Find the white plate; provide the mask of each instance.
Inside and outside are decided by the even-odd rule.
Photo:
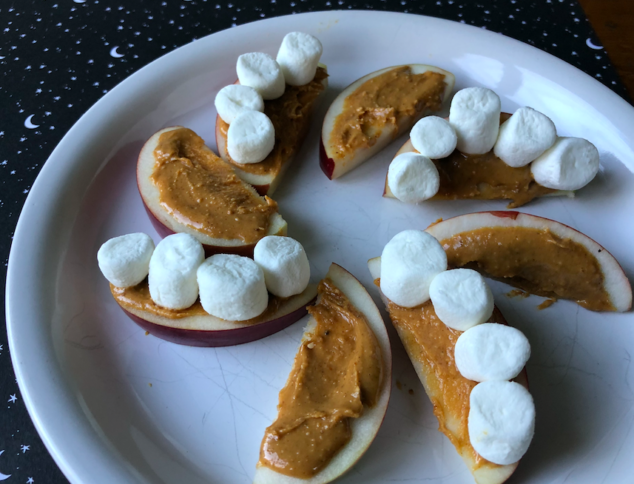
[[[19,221],[10,258],[7,288],[7,312],[11,352],[22,394],[36,426],[55,460],[73,483],[158,483],[251,482],[264,429],[275,416],[278,391],[285,382],[302,329],[301,323],[261,341],[237,347],[210,349],[177,346],[144,334],[116,306],[96,265],[96,249],[109,237],[135,231],[154,232],[144,212],[135,181],[135,161],[143,141],[160,128],[178,123],[193,128],[213,146],[214,96],[218,89],[235,80],[234,61],[240,53],[259,50],[274,54],[285,32],[300,30],[317,35],[324,44],[324,60],[331,74],[330,87],[300,157],[275,197],[289,225],[289,234],[305,243],[315,281],[324,275],[331,260],[341,263],[373,291],[366,264],[396,232],[408,228],[423,228],[436,219],[472,211],[504,208],[504,202],[438,202],[412,207],[381,197],[387,163],[400,141],[339,181],[328,181],[318,168],[317,145],[321,119],[330,100],[349,82],[381,67],[413,62],[434,64],[456,73],[457,88],[483,84],[500,94],[506,112],[527,104],[550,115],[562,134],[589,138],[602,154],[603,172],[574,199],[543,199],[530,204],[523,210],[572,225],[606,246],[623,265],[628,275],[634,274],[633,223],[634,108],[584,73],[545,53],[497,34],[439,19],[383,12],[327,12],[283,17],[252,23],[201,39],[157,60],[116,87],[82,117],[51,155],[31,191]],[[510,322],[526,333],[534,347],[528,371],[538,413],[536,437],[512,481],[526,483],[631,483],[634,444],[634,371],[630,372],[634,335],[632,314],[595,314],[564,301],[543,312],[535,310],[540,298],[510,300],[503,295],[509,287],[495,284],[496,300]],[[447,439],[439,433],[431,407],[398,340],[394,337],[394,381],[398,381],[384,425],[370,450],[341,482],[386,482],[392,480],[437,483],[472,483],[471,477]]]

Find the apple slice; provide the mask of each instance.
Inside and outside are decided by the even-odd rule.
[[[444,75],[444,90],[441,94],[441,104],[445,102],[453,89],[455,78],[453,74],[437,67],[420,64],[410,64],[403,66],[395,66],[382,69],[369,74],[357,80],[344,89],[333,102],[326,113],[322,129],[320,148],[320,165],[323,171],[329,179],[338,178],[362,163],[383,149],[400,134],[409,130],[421,117],[438,112],[429,108],[427,102],[421,102],[414,115],[397,116],[394,124],[387,124],[382,130],[365,126],[363,130],[376,137],[369,146],[356,149],[349,153],[339,153],[332,135],[335,128],[337,118],[344,110],[345,101],[368,81],[396,69],[407,67],[412,74],[422,74],[428,72],[436,73]],[[378,108],[374,106],[368,106],[368,110]],[[385,112],[385,107],[377,109]]]
[[[263,465],[257,466],[253,482],[257,484],[323,484],[333,481],[353,467],[370,446],[376,435],[384,418],[387,408],[391,390],[392,355],[388,334],[382,316],[371,297],[363,286],[354,276],[337,264],[332,263],[326,276],[348,299],[352,305],[364,315],[370,328],[376,337],[382,356],[382,374],[381,387],[376,404],[372,408],[364,407],[363,413],[358,419],[351,419],[352,438],[347,443],[320,472],[308,479],[300,479],[279,473]],[[304,341],[316,326],[315,320],[311,317],[304,334]]]
[[[313,302],[317,294],[317,286],[310,283],[302,293],[288,298],[280,298],[269,294],[269,305],[262,315],[248,321],[228,321],[212,316],[204,311],[198,299],[192,307],[179,311],[157,307],[150,298],[146,280],[141,283],[145,285],[140,292],[141,297],[130,298],[126,296],[127,289],[117,288],[111,285],[111,291],[116,301],[127,315],[142,328],[157,337],[174,343],[192,346],[211,347],[231,346],[258,340],[286,328],[306,315],[306,306]]]
[[[426,231],[438,239],[447,253],[449,267],[469,267],[514,286],[540,296],[573,300],[585,308],[596,311],[629,311],[632,303],[632,292],[630,283],[619,263],[607,250],[590,238],[571,227],[549,219],[513,211],[493,211],[466,214],[432,224]],[[504,267],[499,263],[512,258],[514,267]],[[485,240],[489,242],[488,247],[479,243]]]
[[[412,333],[403,325],[396,323],[394,326],[434,408],[434,413],[439,421],[439,428],[451,441],[473,475],[477,484],[500,484],[506,481],[516,469],[519,462],[508,465],[497,465],[480,457],[473,448],[468,437],[467,424],[465,416],[468,412],[460,414],[446,399],[448,394],[451,398],[459,398],[459,395],[451,395],[451,391],[456,388],[470,390],[476,383],[468,380],[460,375],[457,369],[446,369],[446,354],[453,354],[452,349],[444,345],[445,338],[435,334],[429,334],[434,342],[433,348],[438,351],[437,359],[431,364],[426,363],[424,358],[418,358],[421,350]],[[368,261],[368,267],[375,284],[380,280],[381,268],[381,258],[377,257]],[[508,324],[496,306],[490,321],[500,324]],[[528,380],[525,367],[514,380],[528,389]],[[456,339],[460,332],[450,329],[440,322],[440,329],[453,335],[449,340]],[[388,310],[390,302],[381,292],[381,297]],[[408,311],[419,311],[421,315],[426,314],[419,308],[414,308]],[[453,383],[453,379],[459,380],[457,384]],[[461,407],[459,411],[469,410]],[[470,405],[467,397],[466,406]],[[433,305],[430,309],[433,313]]]
[[[574,191],[553,190],[538,185],[533,179],[529,165],[517,168],[511,167],[494,155],[492,150],[484,155],[465,155],[456,149],[449,157],[432,160],[438,170],[440,177],[440,186],[437,194],[429,200],[482,199],[486,200],[501,199],[512,199],[507,208],[516,208],[525,204],[537,197],[561,196],[574,197]],[[399,149],[394,158],[404,153],[419,153],[412,145],[411,138]],[[396,198],[388,184],[388,177],[386,172],[383,196],[387,198]],[[501,113],[500,124],[504,123],[512,114],[508,113]]]
[[[260,163],[246,165],[234,162],[227,151],[227,133],[229,125],[217,115],[215,131],[217,149],[221,157],[232,165],[237,175],[244,181],[253,186],[260,195],[269,195],[273,194],[301,146],[309,130],[312,112],[320,94],[326,89],[328,82],[326,65],[320,64],[314,80],[303,86],[294,86],[286,85],[286,89],[283,95],[277,99],[264,101],[264,112],[271,120],[274,126],[276,134],[276,141],[272,152]],[[292,129],[288,130],[290,122]]]
[[[182,232],[192,235],[203,244],[207,256],[217,253],[231,253],[246,256],[252,256],[256,241],[252,243],[246,243],[239,239],[214,238],[180,221],[163,206],[160,201],[160,192],[151,179],[156,163],[154,151],[158,144],[160,137],[163,133],[182,128],[181,125],[162,129],[153,135],[144,145],[139,155],[137,167],[137,185],[147,213],[154,227],[161,237]],[[269,235],[287,235],[287,224],[279,213],[275,212],[270,216],[267,234],[263,232],[262,237]],[[259,197],[256,191],[250,186],[242,182],[244,188],[255,197]],[[218,157],[214,155],[218,163],[222,163],[228,174],[232,176],[230,168]],[[213,154],[205,145],[204,149]],[[236,224],[240,223],[236,217]]]

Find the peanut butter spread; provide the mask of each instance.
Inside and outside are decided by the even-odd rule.
[[[316,325],[310,337],[302,342],[286,385],[280,392],[277,419],[266,431],[261,447],[259,463],[283,474],[304,479],[312,477],[327,465],[352,436],[350,420],[361,416],[365,405],[372,408],[378,400],[382,381],[382,360],[380,347],[364,315],[357,310],[331,280],[325,278],[318,287],[318,304],[309,308],[309,312],[316,321]]]
[[[399,66],[366,81],[345,99],[342,111],[336,118],[329,142],[339,157],[343,158],[359,149],[373,146],[386,127],[397,127],[403,118],[415,118],[425,112],[435,112],[441,109],[446,85],[444,75],[436,72],[428,71],[421,74],[413,74],[409,66]]]
[[[203,139],[186,127],[162,133],[154,153],[156,163],[151,178],[159,192],[161,205],[180,222],[214,238],[227,239],[238,239],[246,244],[255,243],[267,234],[271,215],[277,211],[277,204],[268,197],[260,197],[252,188],[241,181],[230,166],[205,147]]]
[[[270,118],[275,130],[275,144],[273,150],[262,162],[250,164],[241,164],[233,161],[227,153],[230,162],[246,172],[258,175],[277,175],[288,160],[296,154],[308,132],[310,124],[310,119],[316,99],[325,88],[323,81],[329,76],[324,68],[319,67],[313,80],[304,86],[293,86],[287,85],[284,94],[275,100],[268,100],[264,102],[264,113]],[[229,125],[218,117],[220,133],[226,140]]]
[[[148,312],[169,319],[180,319],[192,316],[203,316],[208,314],[203,308],[199,299],[189,308],[178,310],[174,310],[157,305],[151,298],[147,278],[138,285],[126,288],[121,288],[110,285],[111,292],[114,298],[121,307],[125,309],[133,309]],[[268,305],[262,314],[248,321],[241,321],[241,323],[254,324],[268,320],[272,315],[276,313],[283,303],[285,299],[269,294],[269,300]]]
[[[574,300],[581,306],[594,311],[613,311],[614,308],[604,287],[604,276],[596,257],[582,245],[570,239],[564,239],[547,230],[522,227],[489,227],[461,233],[441,242],[447,254],[449,267],[469,267],[533,294],[556,299],[561,298]]]
[[[425,388],[434,407],[434,413],[439,422],[439,428],[450,440],[461,455],[470,455],[475,470],[483,465],[498,467],[481,457],[472,447],[468,433],[468,418],[470,406],[470,392],[477,383],[462,376],[456,366],[454,358],[455,343],[462,332],[454,330],[445,325],[437,316],[432,303],[429,301],[415,308],[404,308],[389,301],[388,309],[392,322],[397,329],[410,358],[424,366]],[[488,322],[505,324],[504,318],[496,309]],[[378,285],[378,278],[374,283]]]
[[[515,208],[523,205],[536,198],[556,191],[537,184],[533,178],[529,165],[517,168],[511,167],[505,163],[491,151],[482,155],[466,155],[456,149],[451,155],[443,159],[433,160],[438,170],[440,177],[440,184],[438,192],[432,199],[439,200],[474,199],[490,200],[495,199],[502,199],[513,200],[507,208]],[[511,116],[506,113],[501,114],[501,124]]]

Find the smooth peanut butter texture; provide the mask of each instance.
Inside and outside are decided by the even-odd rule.
[[[180,319],[192,316],[203,316],[208,314],[203,308],[198,298],[192,306],[184,309],[177,310],[166,308],[158,305],[151,299],[148,282],[147,278],[136,286],[125,288],[120,288],[110,284],[111,293],[116,301],[122,308],[140,310],[169,319]],[[269,294],[268,306],[263,313],[249,320],[240,322],[247,324],[256,324],[268,320],[280,307],[284,303],[285,299]]]
[[[155,165],[151,178],[159,192],[161,206],[180,222],[213,238],[226,239],[237,239],[246,244],[255,243],[267,234],[271,215],[277,211],[277,204],[268,197],[261,197],[249,186],[242,182],[229,165],[205,147],[203,139],[186,127],[162,133],[154,151]]]
[[[446,86],[444,74],[428,71],[421,74],[413,74],[409,66],[399,66],[373,78],[365,82],[345,99],[342,112],[336,118],[329,142],[338,157],[344,158],[360,149],[370,147],[374,145],[384,129],[397,126],[400,120],[418,116],[425,112],[435,112],[441,109]]]
[[[362,416],[365,406],[373,407],[379,399],[382,381],[382,356],[376,337],[370,328],[364,315],[353,306],[342,292],[328,279],[323,279],[318,288],[319,298],[317,304],[308,309],[317,324],[311,336],[302,342],[286,385],[280,392],[277,419],[266,431],[261,446],[259,463],[283,474],[304,479],[312,477],[325,467],[330,461],[352,438],[350,420]]]
[[[449,266],[473,268],[491,277],[502,281],[535,295],[556,299],[571,299],[583,307],[595,311],[613,311],[614,308],[604,287],[604,276],[596,257],[584,246],[570,239],[561,238],[548,230],[523,227],[487,227],[461,233],[440,242],[447,254]]]
[[[241,164],[233,161],[227,152],[227,156],[231,163],[246,172],[258,175],[277,175],[288,160],[296,154],[307,134],[309,129],[311,116],[315,102],[325,88],[323,81],[329,76],[324,68],[318,67],[314,79],[306,85],[300,86],[293,86],[287,85],[284,93],[281,97],[274,100],[265,100],[264,105],[264,113],[270,118],[275,130],[275,145],[270,154],[262,162],[250,164]],[[229,125],[218,116],[220,133],[226,140]]]

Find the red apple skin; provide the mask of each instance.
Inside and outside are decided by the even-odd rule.
[[[283,330],[299,320],[307,314],[307,307],[302,307],[294,311],[278,318],[251,326],[238,328],[229,330],[209,331],[174,328],[152,323],[129,312],[122,308],[125,314],[144,330],[159,338],[176,344],[199,347],[221,347],[238,345],[258,340]],[[314,299],[308,304],[313,304]]]
[[[328,178],[328,179],[332,180],[332,175],[334,171],[335,165],[334,160],[327,155],[324,144],[323,137],[320,137],[319,148],[319,158],[320,166],[323,172]]]

